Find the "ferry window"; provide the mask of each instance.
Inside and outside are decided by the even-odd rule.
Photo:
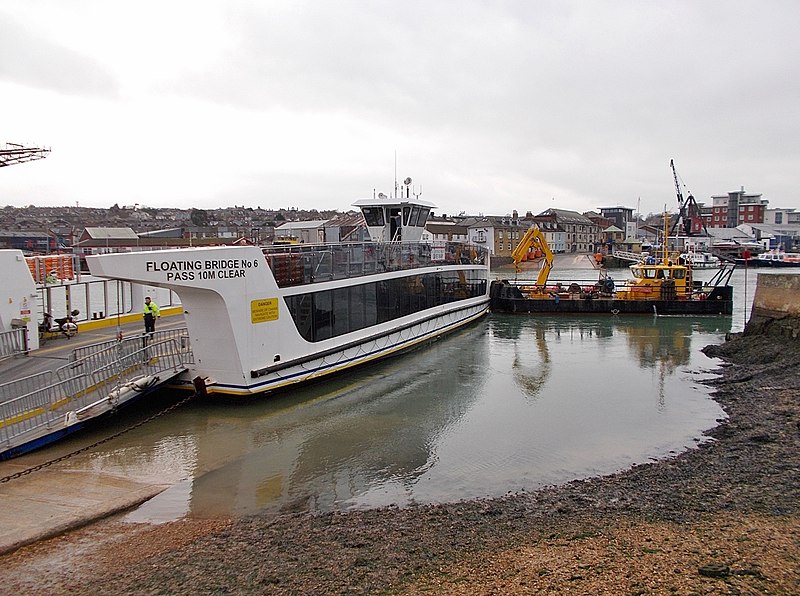
[[[348,333],[350,330],[350,288],[345,287],[332,290],[332,305],[333,319],[332,332],[334,337]]]
[[[315,294],[314,299],[314,339],[315,341],[332,337],[333,317],[333,311],[331,301],[331,291],[323,291]]]
[[[430,209],[426,208],[420,208],[420,213],[418,221],[418,227],[424,227],[430,211]]]
[[[376,298],[377,322],[382,323],[392,320],[394,310],[392,284],[393,280],[385,280],[376,284]]]
[[[350,305],[349,316],[349,331],[353,331],[361,329],[365,327],[365,285],[357,285],[349,288],[349,301]]]
[[[417,226],[420,213],[420,209],[417,205],[412,207],[411,215],[409,223],[409,226]]]
[[[406,226],[410,225],[409,223],[409,219],[411,211],[411,207],[405,206],[407,207],[403,207],[403,225]]]
[[[377,312],[376,289],[377,284],[373,283],[363,285],[364,293],[364,326],[367,327],[377,324]]]
[[[381,226],[385,225],[383,214],[383,209],[380,207],[364,207],[362,210],[367,226]]]
[[[310,306],[313,299],[313,294],[303,294],[295,296],[287,296],[285,299],[289,310],[295,322],[297,328],[302,337],[308,341],[313,341],[312,314],[313,310]]]
[[[307,341],[319,341],[384,322],[390,321],[431,307],[485,294],[487,282],[478,272],[468,271],[460,275],[456,272],[431,273],[319,292],[286,297],[286,303],[299,332]]]

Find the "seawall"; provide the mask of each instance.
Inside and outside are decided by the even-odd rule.
[[[787,274],[759,274],[750,318],[744,330],[745,335],[759,334],[764,335],[771,335],[794,339],[800,339],[800,274],[794,273]]]

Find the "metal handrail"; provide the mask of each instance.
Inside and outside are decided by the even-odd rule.
[[[397,271],[456,264],[484,265],[488,258],[488,250],[482,246],[457,242],[436,241],[432,243],[403,242],[381,243],[370,242],[335,245],[296,245],[262,248],[279,287],[309,284],[319,280],[319,275],[330,275],[330,279],[351,278],[368,275],[377,271]],[[336,270],[337,255],[345,255],[347,267],[341,271]],[[330,273],[326,270],[330,258]],[[374,268],[365,266],[374,263]]]
[[[49,370],[34,374],[1,384],[0,385],[0,403],[3,403],[20,395],[29,393],[37,389],[47,386],[53,382],[53,372]]]
[[[11,329],[7,331],[0,332],[0,358],[8,357],[27,352],[26,339],[26,327],[20,327]]]
[[[82,363],[87,366],[107,362],[92,370],[75,369],[75,362],[62,367],[55,372],[56,381],[27,393],[0,403],[0,447],[12,447],[16,438],[41,428],[54,429],[65,425],[65,415],[79,410],[102,399],[119,400],[123,389],[128,387],[134,390],[132,383],[138,380],[155,377],[165,372],[173,376],[186,367],[183,357],[186,353],[175,338],[143,346],[120,356],[116,346],[109,348],[117,356],[113,358],[101,352],[91,356]]]

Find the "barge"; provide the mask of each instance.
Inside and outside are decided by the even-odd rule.
[[[676,255],[671,258],[666,253],[660,261],[651,256],[629,267],[633,279],[617,282],[611,277],[606,269],[602,269],[597,282],[584,283],[572,282],[548,282],[553,257],[540,232],[532,228],[524,237],[514,255],[515,266],[521,261],[524,253],[535,246],[544,256],[540,272],[535,283],[500,280],[493,281],[490,290],[490,307],[493,312],[522,313],[559,313],[689,315],[731,315],[733,311],[733,288],[729,282],[735,266],[724,263],[707,284],[693,280],[692,266]]]

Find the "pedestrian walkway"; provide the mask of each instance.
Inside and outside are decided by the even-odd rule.
[[[38,349],[28,354],[5,358],[0,361],[0,384],[46,371],[53,371],[70,361],[70,356],[75,349],[117,339],[120,333],[125,338],[143,335],[144,327],[141,321],[125,323],[118,327],[109,319],[109,326],[95,328],[87,330],[79,329],[78,334],[69,339],[62,336],[48,340]],[[159,330],[177,329],[185,325],[183,315],[169,316],[159,319]]]

